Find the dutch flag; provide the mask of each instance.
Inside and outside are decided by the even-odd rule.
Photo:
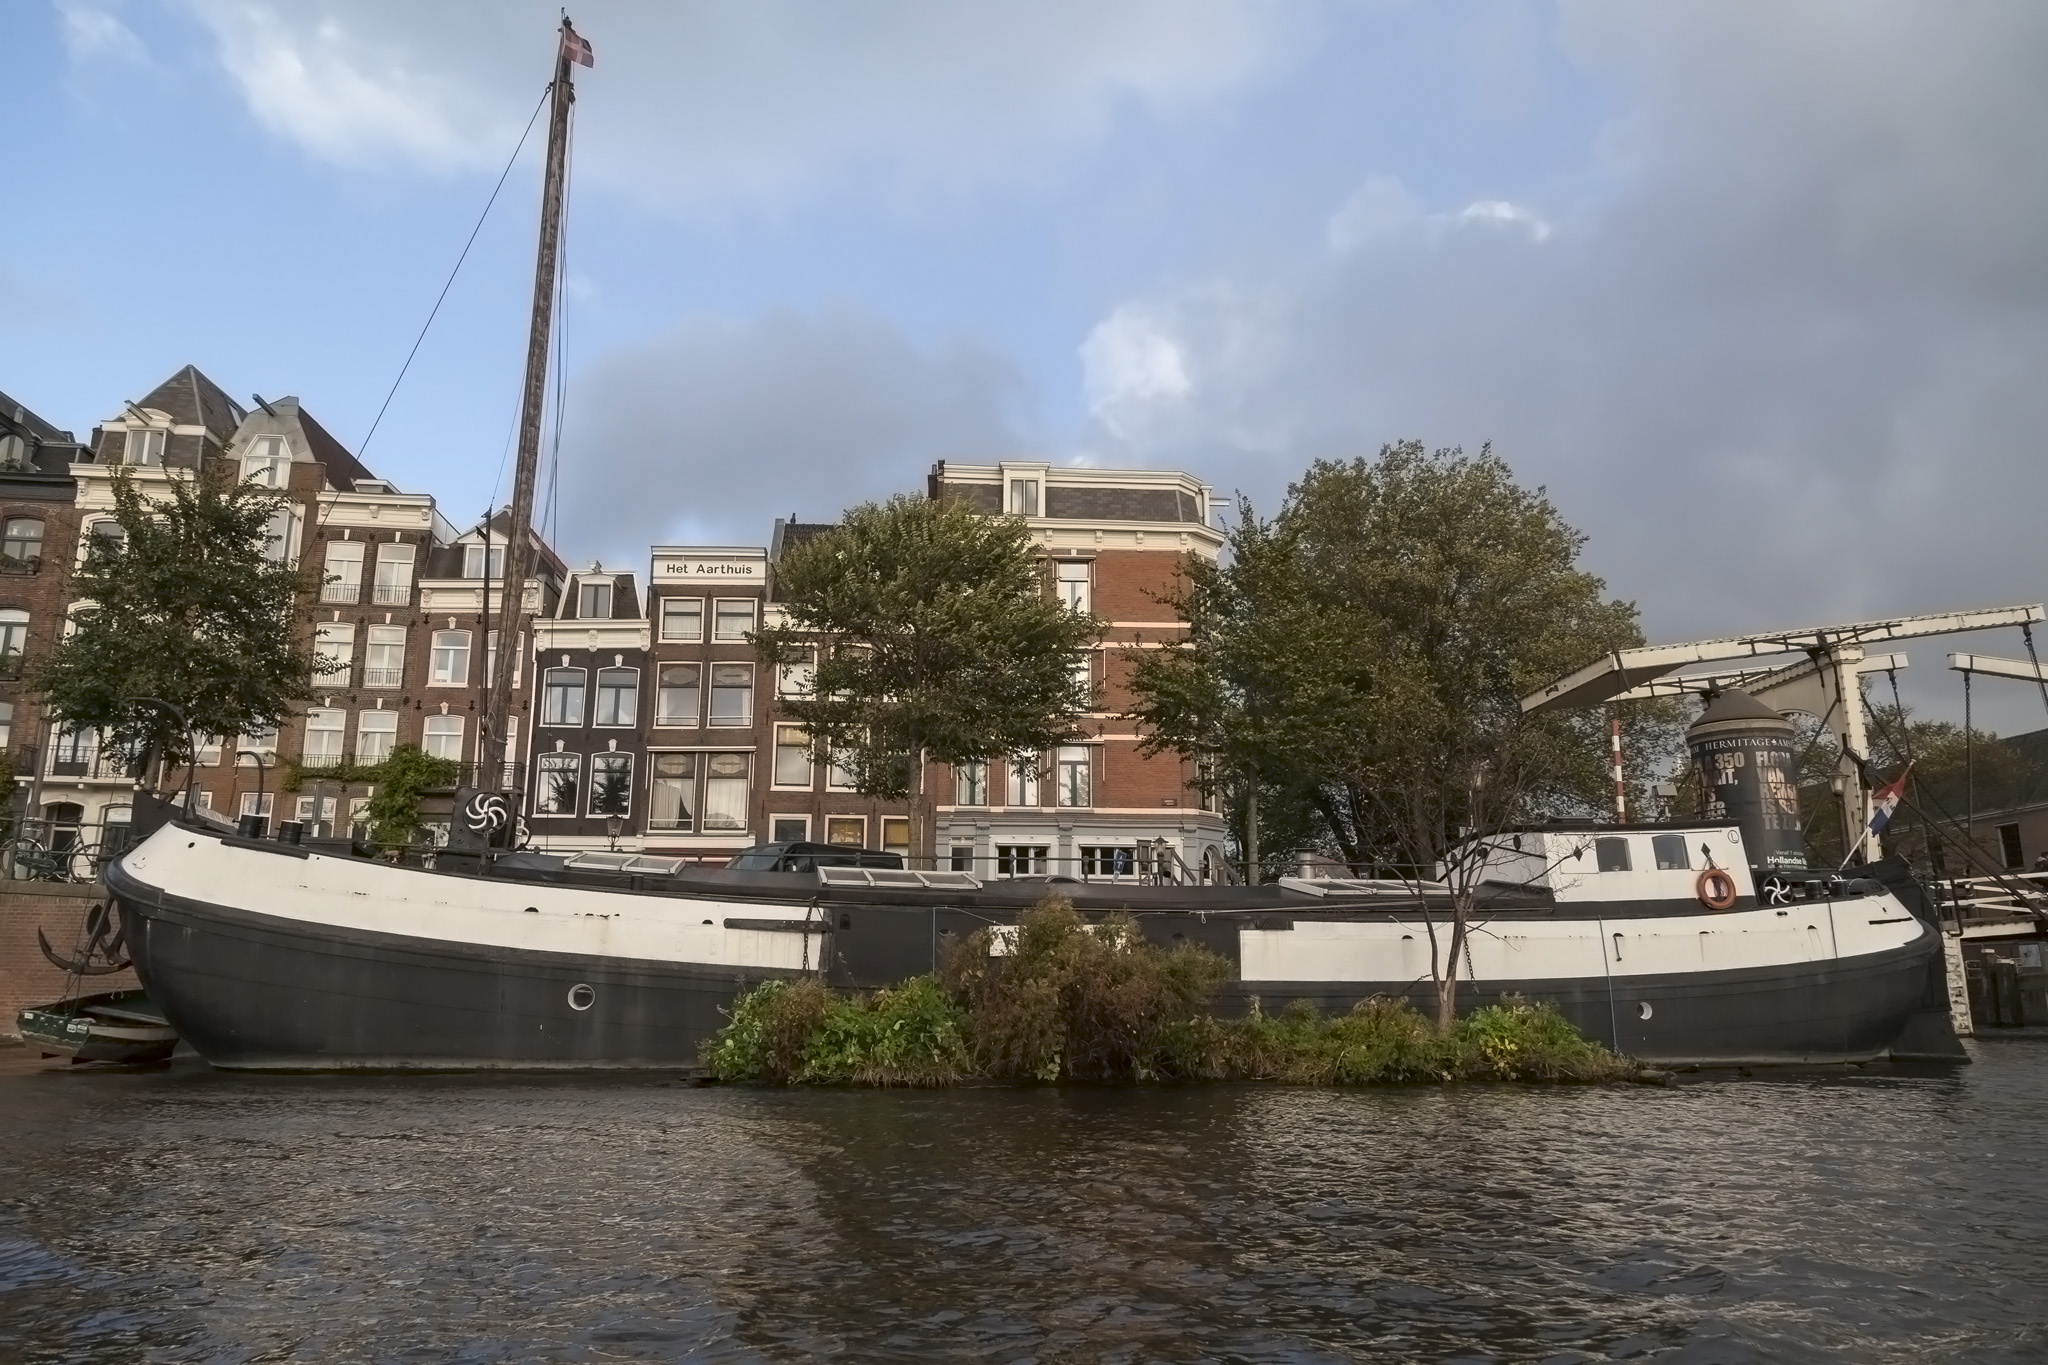
[[[1882,832],[1901,802],[1903,790],[1912,765],[1907,767],[1895,781],[1877,789],[1872,797],[1873,813],[1869,822],[1869,831],[1874,834]]]

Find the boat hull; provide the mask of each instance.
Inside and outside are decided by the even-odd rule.
[[[693,1069],[701,1047],[725,1022],[724,1011],[742,989],[787,972],[561,954],[363,932],[172,900],[143,909],[136,898],[120,899],[137,973],[180,1034],[214,1067],[253,1070]]]
[[[1460,985],[1460,1013],[1511,998],[1553,1005],[1584,1034],[1638,1060],[1669,1066],[1807,1065],[1869,1062],[1887,1056],[1920,1002],[1933,944],[1918,944],[1852,959],[1648,976],[1467,982]],[[1325,1011],[1342,1012],[1373,996],[1405,998],[1426,1015],[1435,1014],[1435,987],[1427,982],[1246,982],[1241,989],[1271,1012],[1301,999]]]
[[[742,889],[663,893],[464,876],[307,854],[189,831],[161,834],[108,870],[137,970],[167,1020],[211,1064],[239,1069],[693,1068],[739,992],[765,980],[817,975],[840,987],[869,989],[935,969],[949,943],[1020,914],[1028,899],[872,892],[867,898],[737,899]],[[1646,1062],[1712,1065],[1855,1063],[1886,1055],[1922,1003],[1940,941],[1889,893],[1713,916],[1695,906],[1646,906],[1630,918],[1605,905],[1604,918],[1548,913],[1495,916],[1467,948],[1463,1010],[1511,996],[1553,1004],[1584,1033]],[[1223,954],[1240,972],[1218,1009],[1279,1009],[1297,1000],[1338,1012],[1374,996],[1403,997],[1432,1012],[1426,927],[1401,910],[1282,904],[1250,915],[1184,907],[1135,909],[1141,930],[1163,946],[1196,942]]]

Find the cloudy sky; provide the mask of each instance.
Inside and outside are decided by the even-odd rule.
[[[2041,598],[2048,329],[2048,5],[2011,3],[1285,3],[1281,0],[1040,0],[1006,7],[927,0],[578,5],[598,62],[581,80],[567,244],[566,387],[556,539],[569,556],[638,564],[651,540],[762,542],[775,515],[827,520],[848,502],[920,485],[930,461],[1027,453],[1063,461],[1185,467],[1270,509],[1306,462],[1404,438],[1498,450],[1592,536],[1589,559],[1662,640]],[[14,187],[0,222],[0,389],[80,432],[188,360],[238,395],[295,393],[344,441],[358,446],[549,77],[555,5],[453,0],[60,0],[0,6],[11,84],[0,144]],[[493,499],[516,414],[537,194],[536,133],[365,458],[402,487],[435,492],[463,522]],[[2020,653],[2017,638],[1916,646],[1910,696],[1953,711],[1942,648]],[[2039,697],[1987,683],[1993,719],[2010,729],[2043,724]]]

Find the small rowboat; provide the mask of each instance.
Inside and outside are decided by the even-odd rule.
[[[74,1062],[151,1063],[169,1059],[180,1038],[143,990],[131,989],[91,995],[21,1010],[16,1024],[24,1045],[47,1057],[66,1056]]]

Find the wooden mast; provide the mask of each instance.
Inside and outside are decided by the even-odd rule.
[[[588,64],[587,49],[565,14],[561,24],[546,157],[530,334],[510,517],[503,560],[499,634],[482,721],[475,787],[484,790],[514,785],[505,780],[507,723],[524,603],[524,589],[532,559],[530,531],[542,429],[570,113],[575,95],[571,75],[576,59]],[[489,599],[488,557],[486,553],[485,594]]]

